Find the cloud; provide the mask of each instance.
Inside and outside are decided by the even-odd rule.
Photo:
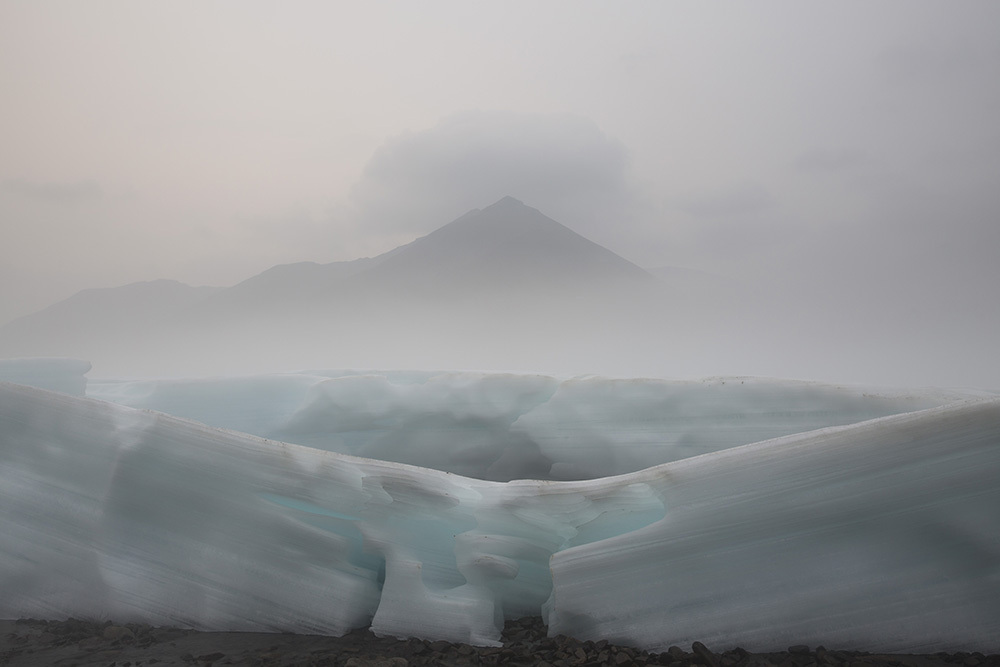
[[[717,190],[691,193],[674,198],[672,203],[674,207],[697,218],[724,218],[754,215],[772,208],[775,204],[775,198],[762,186],[755,183],[744,183]]]
[[[936,44],[912,42],[883,50],[876,59],[876,65],[884,85],[924,87],[931,85],[941,88],[947,88],[957,82],[982,80],[982,75],[988,73],[994,65],[992,54],[985,54],[973,44],[952,43]]]
[[[6,194],[35,201],[61,205],[74,205],[99,200],[104,196],[100,187],[95,183],[90,181],[70,182],[43,182],[20,179],[8,179],[0,182],[0,193]]]
[[[801,173],[816,174],[850,171],[864,165],[868,157],[862,152],[848,149],[834,150],[822,148],[813,148],[799,154],[792,164],[793,168]]]
[[[368,233],[417,235],[427,233],[473,208],[486,207],[508,194],[583,233],[627,218],[636,198],[628,182],[628,155],[623,143],[607,136],[593,121],[575,115],[550,115],[493,111],[470,111],[447,117],[430,129],[393,138],[381,146],[368,163],[351,196],[357,217]]]

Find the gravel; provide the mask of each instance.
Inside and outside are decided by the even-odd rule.
[[[353,631],[342,637],[259,633],[207,632],[136,624],[70,619],[63,621],[28,620],[0,621],[0,665],[21,666],[69,665],[115,667],[244,665],[258,667],[413,667],[425,665],[531,665],[558,667],[648,665],[668,665],[675,667],[927,667],[950,665],[961,667],[1000,667],[1000,656],[970,652],[926,655],[874,654],[797,645],[776,653],[751,653],[739,648],[718,653],[698,641],[686,648],[674,646],[662,653],[651,653],[602,641],[581,641],[565,636],[549,637],[539,616],[508,621],[502,636],[503,647],[478,647],[441,641],[379,638],[366,629]]]

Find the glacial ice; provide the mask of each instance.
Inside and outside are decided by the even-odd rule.
[[[774,437],[937,406],[968,395],[957,392],[931,391],[891,393],[862,388],[754,378],[719,378],[696,381],[672,381],[659,379],[555,378],[549,376],[475,373],[315,371],[304,373],[257,376],[89,383],[87,395],[133,407],[155,410],[220,427],[325,450],[421,466],[494,481],[529,478],[559,480],[588,479],[624,473]]]
[[[91,363],[82,360],[69,358],[19,358],[17,359],[0,359],[0,382],[8,382],[27,385],[74,395],[84,396],[87,385],[86,375],[91,369]]]
[[[552,379],[540,376],[310,373],[253,378],[135,383],[93,382],[87,393],[136,407],[0,382],[0,617],[100,617],[223,630],[268,630],[338,634],[370,624],[377,634],[496,644],[503,618],[543,613],[552,633],[613,640],[658,651],[698,639],[715,648],[779,649],[800,642],[877,651],[1000,650],[1000,397],[927,392],[899,395],[800,383],[722,379],[699,383]],[[512,441],[534,443],[543,459],[522,467],[593,477],[585,462],[603,449],[615,451],[598,465],[618,474],[577,481],[516,480],[502,483],[396,462],[362,458],[316,446],[335,440],[346,451],[394,450],[393,440],[420,423],[428,430],[401,445],[443,460],[478,429],[488,431],[465,457],[487,474]],[[241,432],[298,433],[311,447]]]

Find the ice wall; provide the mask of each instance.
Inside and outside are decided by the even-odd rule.
[[[83,396],[86,392],[87,382],[86,374],[91,370],[91,363],[82,360],[69,358],[17,358],[13,359],[0,359],[0,382],[8,382],[32,386],[79,396]]]
[[[0,388],[0,616],[92,616],[230,630],[278,630],[338,634],[370,623],[378,634],[496,643],[503,618],[545,612],[552,633],[605,638],[655,649],[697,638],[721,649],[738,644],[752,650],[786,647],[791,640],[883,651],[1000,650],[1000,399],[981,399],[751,444],[614,477],[572,482],[520,481],[496,483],[390,462],[368,460],[219,429],[162,414],[7,384]]]
[[[964,396],[954,392],[885,393],[862,388],[754,378],[719,378],[697,381],[642,379],[618,380],[595,377],[564,380],[541,375],[391,372],[367,373],[330,371],[237,378],[90,383],[88,395],[131,406],[156,410],[217,426],[331,451],[405,463],[496,481],[524,478],[561,480],[588,479],[628,472],[765,439],[941,405]]]
[[[995,651],[1000,639],[1000,400],[959,404],[783,438],[686,460],[627,476],[638,481],[648,479],[666,508],[666,518],[648,528],[559,552],[553,556],[554,597],[549,630],[588,639],[614,638],[659,650],[700,640],[709,645],[766,649],[801,643],[863,650],[924,653],[975,646]]]

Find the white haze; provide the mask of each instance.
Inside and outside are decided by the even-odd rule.
[[[10,3],[0,6],[0,84],[5,92],[0,140],[0,323],[14,320],[85,289],[167,278],[193,285],[232,286],[279,263],[340,261],[380,254],[510,194],[643,268],[673,267],[667,296],[640,295],[611,309],[580,303],[566,311],[518,306],[484,315],[400,305],[395,313],[324,312],[322,325],[306,330],[273,318],[229,331],[226,356],[193,341],[176,373],[237,372],[323,366],[448,367],[623,375],[757,374],[849,382],[1000,387],[1000,310],[997,306],[1000,199],[1000,8],[990,2],[805,5],[789,2],[726,8],[690,4],[506,3],[372,3],[346,8],[308,2],[285,8],[257,2],[145,5],[122,2]],[[271,342],[272,359],[262,356],[247,340]]]

